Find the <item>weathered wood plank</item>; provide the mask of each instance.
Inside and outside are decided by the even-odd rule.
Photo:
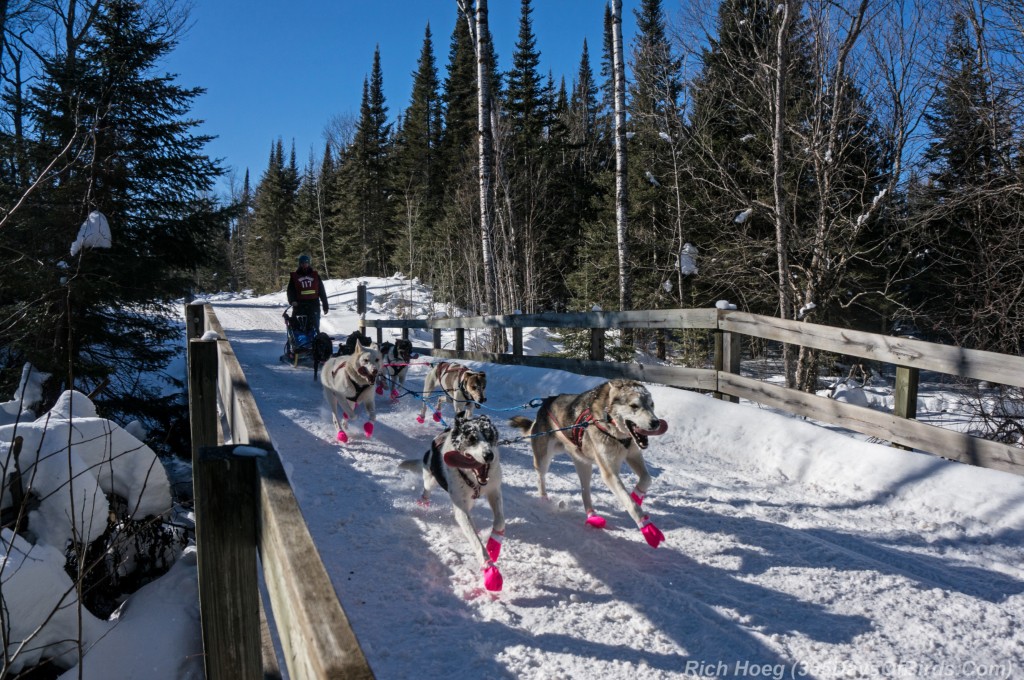
[[[233,447],[203,447],[199,451],[193,469],[199,594],[206,677],[211,680],[260,679],[263,674],[256,553],[256,468],[253,458],[237,458],[232,455]]]
[[[458,352],[451,350],[435,349],[432,356],[447,359],[458,359],[507,365],[519,365],[560,370],[610,379],[623,378],[690,389],[715,391],[717,384],[716,372],[711,369],[698,369],[672,366],[629,364],[601,361],[578,360],[549,357],[524,356],[520,357],[509,354],[499,354],[480,352]]]
[[[717,328],[717,309],[673,309],[669,310],[647,310],[616,312],[551,313],[446,318],[429,321],[430,328],[447,328],[482,329],[498,327],[509,328],[519,327],[524,328],[546,327],[551,328],[665,328],[672,329],[695,328]]]
[[[720,319],[720,329],[746,335],[889,363],[1014,386],[1024,387],[1024,358],[928,342],[781,319],[734,311],[722,311]]]
[[[948,458],[983,467],[1024,475],[1024,450],[878,411],[723,372],[719,374],[719,390],[728,394],[778,408],[797,415],[828,423]]]
[[[249,444],[266,450],[268,454],[257,459],[259,502],[257,533],[259,553],[274,618],[284,653],[289,676],[293,678],[372,678],[373,674],[353,632],[307,527],[278,455],[274,449],[244,375],[227,341],[218,343],[223,378],[220,382],[223,409],[230,426],[233,443]],[[214,315],[207,323],[225,337]]]
[[[426,329],[430,327],[428,321],[423,319],[365,319],[364,322],[367,327],[386,328],[400,328],[408,331],[408,329]],[[406,332],[402,337],[408,337]]]

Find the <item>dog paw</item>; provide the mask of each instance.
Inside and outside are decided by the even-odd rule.
[[[374,429],[374,424],[371,422],[366,422],[363,427],[364,433],[367,438],[372,437]]]
[[[598,529],[602,529],[606,527],[607,522],[604,518],[596,514],[589,514],[586,520],[586,524],[590,526]]]
[[[502,541],[503,535],[492,533],[488,540],[486,547],[487,552],[491,561],[496,562],[499,558],[502,546]]]
[[[381,395],[384,393],[384,389],[382,385],[378,385],[375,390],[375,391],[377,395]]]
[[[392,400],[397,400],[401,397],[397,389],[392,389],[390,396]]]
[[[645,496],[636,489],[634,489],[630,494],[630,496],[637,506],[641,506],[644,500]]]
[[[348,438],[347,433],[343,430],[339,430],[337,434],[337,440],[343,444],[348,442]]]
[[[644,523],[640,530],[648,544],[653,548],[657,548],[665,539],[664,535],[650,520],[645,518]]]
[[[423,424],[425,421],[423,415],[419,415],[416,417],[416,421],[420,424]]]
[[[420,497],[416,502],[417,505],[424,508],[429,508],[431,503],[429,498]]]
[[[483,569],[484,586],[488,591],[495,592],[501,591],[503,586],[503,579],[501,574],[497,567],[493,565],[491,565]]]
[[[439,411],[435,411],[432,415],[434,422],[440,422],[441,420],[441,414]]]

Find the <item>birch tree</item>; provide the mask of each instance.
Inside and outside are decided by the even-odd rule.
[[[627,173],[625,79],[625,70],[622,28],[622,0],[612,0],[611,15],[613,51],[614,97],[614,130],[616,166],[615,193],[616,236],[619,265],[619,302],[620,310],[625,311],[632,308],[632,287],[629,266]]]
[[[458,7],[467,20],[477,62],[478,120],[478,160],[480,219],[480,233],[484,276],[485,314],[497,314],[497,294],[493,251],[493,213],[492,165],[493,161],[492,143],[490,77],[488,58],[489,35],[487,9],[487,0],[478,0],[475,4],[470,0],[457,0]]]

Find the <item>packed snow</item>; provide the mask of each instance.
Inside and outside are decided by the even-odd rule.
[[[484,590],[480,569],[442,493],[428,509],[418,505],[420,479],[398,468],[400,461],[423,454],[443,425],[415,420],[429,356],[414,359],[404,396],[395,401],[379,395],[374,437],[354,435],[347,446],[338,444],[311,366],[282,364],[284,292],[250,299],[209,299],[242,365],[331,579],[377,678],[771,678],[1024,677],[1024,478],[875,444],[746,403],[736,405],[684,390],[648,385],[668,432],[652,439],[645,455],[654,480],[643,505],[667,539],[653,550],[600,479],[594,479],[594,502],[609,524],[602,530],[586,526],[575,469],[567,456],[556,457],[547,478],[550,500],[539,499],[529,445],[506,421],[515,414],[531,416],[530,400],[552,394],[585,391],[602,380],[553,370],[471,363],[488,374],[487,402],[481,412],[492,418],[506,442],[500,450],[507,531],[499,563],[505,584],[498,594]],[[141,668],[152,669],[148,677],[200,677],[194,551],[189,548],[168,574],[128,599],[115,622],[98,622],[113,630],[85,654],[86,677],[140,677]],[[370,318],[421,318],[444,313],[415,281],[367,278]],[[339,342],[359,325],[355,307],[356,281],[326,281],[331,307],[320,327]],[[559,339],[535,328],[523,334],[527,354],[552,351]],[[482,535],[490,530],[490,509],[480,500],[472,515]],[[416,347],[429,348],[431,333],[413,332]],[[846,384],[835,396],[852,400],[855,387]],[[631,489],[634,475],[624,467],[622,478]]]

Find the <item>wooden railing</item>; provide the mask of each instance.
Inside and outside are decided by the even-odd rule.
[[[200,603],[207,679],[214,680],[282,677],[260,593],[258,566],[262,567],[263,581],[290,678],[373,678],[372,672],[352,630],[307,527],[279,457],[273,447],[243,373],[211,307],[199,304],[186,306],[190,412],[193,442],[193,469]],[[218,339],[200,339],[211,329]]]
[[[382,328],[400,328],[406,338],[410,329],[433,329],[432,356],[557,369],[606,378],[625,378],[711,392],[730,401],[745,399],[819,421],[833,424],[908,448],[916,449],[970,464],[1024,475],[1024,449],[921,422],[915,420],[919,371],[923,370],[1024,388],[1024,358],[1020,357],[746,313],[719,309],[639,311],[517,315],[411,320],[366,319],[365,326],[377,328],[378,343],[382,338]],[[742,335],[846,355],[896,366],[895,412],[888,413],[811,394],[739,375]],[[705,329],[714,334],[714,368],[690,368],[604,361],[604,331],[615,328],[672,329]],[[589,361],[524,355],[522,329],[538,327],[560,329],[590,329],[591,336]],[[512,331],[511,353],[465,351],[465,331],[469,329],[499,329]],[[441,331],[455,330],[455,350],[441,348]]]

